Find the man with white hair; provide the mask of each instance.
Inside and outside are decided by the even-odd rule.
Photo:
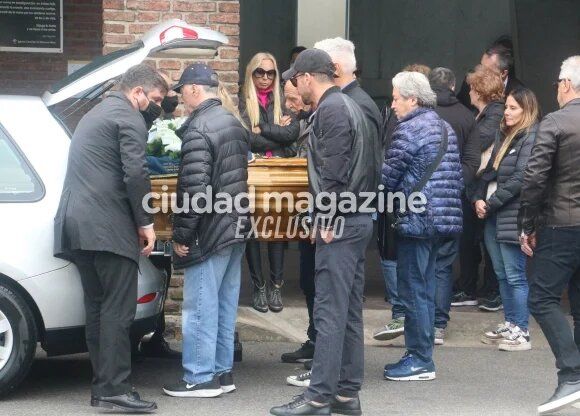
[[[560,110],[549,114],[541,122],[536,138],[536,142],[524,173],[519,220],[522,250],[531,257],[529,299],[529,308],[545,335],[555,356],[558,373],[558,385],[552,397],[537,408],[540,414],[551,413],[580,400],[580,255],[580,176],[577,171],[580,164],[580,55],[567,58],[562,64],[559,78],[555,84]],[[560,305],[561,297],[568,287],[571,311],[574,321],[574,334],[571,330]]]
[[[394,215],[394,222],[397,233],[397,272],[398,294],[405,310],[405,344],[408,351],[398,363],[385,366],[385,378],[397,381],[412,381],[431,380],[435,378],[435,366],[432,359],[434,339],[434,327],[436,280],[435,274],[437,254],[443,240],[459,235],[462,231],[462,205],[461,198],[463,182],[460,158],[456,135],[452,127],[440,118],[434,110],[436,98],[425,75],[415,72],[402,72],[393,77],[393,100],[392,107],[399,121],[393,135],[393,141],[387,152],[382,171],[383,183],[387,192],[404,193],[407,207],[399,204]],[[412,210],[414,197],[419,192],[423,205]]]

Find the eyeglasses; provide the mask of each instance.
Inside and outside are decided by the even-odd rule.
[[[267,79],[272,80],[275,78],[277,73],[276,70],[270,70],[266,71],[266,70],[262,68],[258,68],[253,71],[253,76],[257,78],[262,78],[266,75]]]
[[[293,77],[289,79],[289,80],[294,87],[297,88],[298,78],[299,77],[305,75],[305,73],[300,73],[298,74],[297,74]]]

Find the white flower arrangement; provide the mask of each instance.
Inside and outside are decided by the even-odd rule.
[[[148,155],[160,157],[165,156],[170,156],[174,157],[178,156],[181,150],[181,139],[177,136],[175,132],[183,123],[188,118],[184,117],[180,117],[172,120],[156,120],[150,130],[147,143]]]

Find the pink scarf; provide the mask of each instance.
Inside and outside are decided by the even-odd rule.
[[[259,102],[260,106],[266,109],[269,103],[269,95],[272,91],[273,89],[274,88],[270,87],[264,90],[258,89],[256,88],[257,97]]]
[[[268,88],[263,90],[256,88],[257,97],[260,105],[262,108],[266,109],[269,103],[269,95],[272,91],[274,87],[270,87]],[[265,153],[265,157],[270,159],[273,155],[272,151],[266,151]]]

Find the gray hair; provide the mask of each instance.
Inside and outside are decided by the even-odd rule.
[[[218,88],[217,86],[201,85],[200,85],[205,93],[216,95],[218,94]]]
[[[559,79],[569,79],[575,92],[580,93],[580,55],[576,55],[568,58],[562,63]]]
[[[411,98],[416,98],[419,106],[435,108],[436,104],[436,95],[431,88],[428,80],[426,76],[417,72],[400,72],[393,78],[392,83],[393,87],[398,89],[401,96],[406,99]]]
[[[428,76],[428,80],[432,89],[437,88],[448,88],[453,90],[456,85],[456,79],[455,75],[452,70],[447,68],[441,67],[436,68],[432,69]]]
[[[314,48],[322,50],[328,53],[331,57],[333,61],[337,61],[343,68],[346,73],[350,74],[355,72],[357,68],[355,53],[355,47],[353,43],[340,37],[326,39],[315,43]]]

